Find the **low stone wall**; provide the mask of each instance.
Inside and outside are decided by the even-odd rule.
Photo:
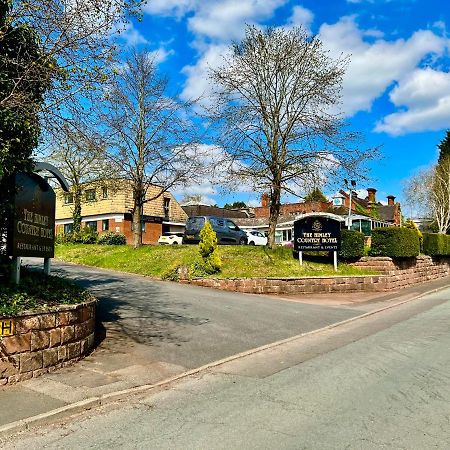
[[[339,293],[367,291],[372,292],[394,290],[423,282],[450,276],[450,259],[446,258],[437,259],[426,256],[421,256],[412,259],[397,261],[387,257],[364,257],[352,265],[376,271],[381,275],[355,276],[305,277],[293,278],[259,278],[247,279],[243,278],[221,279],[193,279],[189,281],[184,281],[195,285],[238,292],[258,294],[300,294],[323,293]]]
[[[15,331],[14,335],[0,338],[0,385],[25,380],[45,373],[72,363],[88,353],[94,344],[95,314],[96,299],[86,303],[75,305],[62,305],[56,310],[49,312],[43,312],[25,313],[13,319]]]

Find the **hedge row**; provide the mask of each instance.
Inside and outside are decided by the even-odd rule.
[[[357,259],[364,256],[364,234],[358,231],[345,229],[341,229],[341,249],[339,255],[342,259],[347,260]]]
[[[394,258],[406,258],[419,256],[420,248],[419,236],[415,230],[403,227],[387,227],[385,228],[376,228],[372,230],[372,237],[370,255],[373,256],[388,256]]]
[[[124,234],[111,232],[106,232],[100,235],[95,231],[93,231],[88,228],[84,228],[78,232],[74,232],[65,234],[58,235],[56,241],[62,244],[74,243],[91,244],[114,245],[126,245],[126,238]]]
[[[429,233],[423,233],[423,252],[428,255],[433,256],[450,256],[450,235],[443,234]]]

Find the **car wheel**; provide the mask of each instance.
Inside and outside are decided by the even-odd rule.
[[[172,245],[178,245],[178,242],[175,241],[175,243],[174,241]]]
[[[239,245],[244,245],[246,244],[246,240],[244,238],[240,238],[239,243]]]
[[[252,241],[247,244],[250,245],[254,246],[255,244],[256,243]]]

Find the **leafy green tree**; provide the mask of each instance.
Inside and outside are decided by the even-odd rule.
[[[446,130],[446,135],[442,141],[438,144],[439,153],[438,164],[440,164],[444,161],[446,157],[450,157],[450,130]]]
[[[236,201],[230,204],[226,203],[224,206],[224,208],[229,209],[236,209],[247,208],[247,206],[245,202],[240,201]]]
[[[37,145],[40,132],[38,116],[38,111],[44,100],[44,94],[50,86],[50,82],[46,73],[46,68],[51,62],[41,60],[42,50],[34,30],[27,25],[14,25],[7,19],[12,5],[9,0],[0,0],[0,151],[0,238],[6,234],[7,218],[10,212],[14,190],[13,176],[15,172],[29,169],[32,163],[31,158],[32,151]]]
[[[202,265],[201,270],[207,274],[211,274],[219,272],[221,270],[222,262],[218,253],[217,242],[217,236],[210,223],[207,221],[204,226],[200,232],[199,253],[202,259]]]
[[[328,202],[327,198],[324,195],[320,189],[316,187],[307,194],[304,199],[305,202]]]

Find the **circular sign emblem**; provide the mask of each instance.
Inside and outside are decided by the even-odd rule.
[[[312,225],[312,229],[314,232],[318,232],[322,231],[322,225],[320,221],[316,220],[315,220]]]

